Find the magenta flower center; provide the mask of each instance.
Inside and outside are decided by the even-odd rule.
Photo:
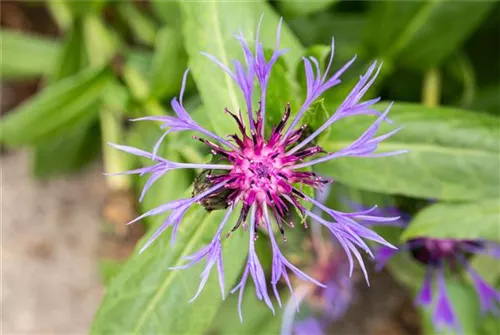
[[[283,234],[283,223],[293,226],[288,208],[291,205],[297,206],[298,202],[302,197],[302,193],[294,188],[294,184],[308,185],[317,187],[331,181],[318,177],[314,172],[295,171],[292,166],[307,157],[323,152],[319,146],[308,146],[301,150],[288,154],[287,150],[291,149],[298,142],[306,126],[302,127],[285,136],[282,132],[290,115],[290,108],[289,104],[280,123],[273,128],[269,138],[265,139],[261,125],[263,119],[259,110],[256,119],[252,119],[253,124],[252,131],[248,135],[242,118],[225,109],[236,121],[240,131],[240,135],[230,135],[237,147],[225,148],[203,139],[199,139],[211,148],[213,154],[229,162],[232,167],[227,173],[210,176],[211,183],[218,183],[225,182],[225,190],[232,190],[226,199],[228,204],[240,201],[244,204],[240,217],[233,230],[237,229],[240,224],[244,224],[250,207],[256,204],[257,210],[258,222],[262,222],[263,209],[266,205],[273,209],[273,213]],[[298,206],[300,210],[302,206]]]

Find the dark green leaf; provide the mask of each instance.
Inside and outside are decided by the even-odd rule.
[[[324,67],[325,63],[329,58],[331,50],[331,45],[314,45],[308,48],[307,47],[304,57],[312,57],[316,58],[321,66],[322,71],[326,70]],[[299,61],[297,68],[296,76],[301,88],[304,93],[303,95],[305,96],[306,89],[307,89],[304,63]]]
[[[310,107],[309,107],[304,115],[302,122],[303,124],[307,124],[313,131],[317,130],[319,127],[323,125],[330,116],[330,113],[328,113],[324,105],[324,99],[321,98],[312,103]],[[328,129],[323,132],[319,138],[328,136],[330,129]]]
[[[400,194],[417,197],[450,200],[470,200],[499,196],[500,176],[498,172],[500,168],[498,133],[500,119],[484,114],[474,113],[452,108],[429,108],[413,104],[396,103],[388,116],[397,124],[405,127],[398,134],[382,142],[379,147],[381,152],[405,149],[410,152],[396,156],[383,158],[362,158],[356,157],[340,158],[318,166],[318,170],[348,185],[381,193]],[[331,135],[320,144],[327,150],[335,151],[345,147],[364,132],[374,119],[370,117],[350,117],[333,124]],[[383,125],[381,132],[386,132],[395,126]],[[387,104],[380,104],[378,108],[382,110]]]
[[[292,18],[296,16],[302,16],[321,11],[326,11],[328,7],[332,6],[337,0],[310,1],[309,1],[286,1],[282,0],[276,2],[279,9],[283,14],[287,18]]]
[[[102,93],[103,88],[108,84],[112,74],[106,69],[91,69],[67,78],[47,88],[36,96],[9,113],[6,117],[2,119],[1,126],[0,141],[12,146],[37,144],[41,140],[56,136],[64,129],[69,126],[85,120],[90,120],[96,117],[96,113],[89,113],[88,107],[95,102]]]
[[[418,237],[431,237],[444,238],[467,239],[473,240],[480,239],[493,240],[500,241],[500,228],[499,224],[500,212],[500,198],[495,198],[472,203],[458,204],[439,203],[429,206],[418,213],[413,219],[401,237],[406,240]]]
[[[392,257],[387,266],[391,273],[394,278],[399,282],[403,284],[414,292],[418,292],[421,287],[425,274],[425,269],[422,264],[417,262],[410,254],[405,252],[401,252]]]
[[[219,59],[222,63],[232,67],[231,60],[242,58],[242,51],[239,43],[232,35],[240,31],[252,42],[251,37],[255,35],[260,16],[264,14],[261,30],[261,38],[265,46],[272,47],[276,38],[275,33],[278,22],[278,18],[265,1],[236,3],[226,2],[208,2],[204,3],[182,2],[181,6],[183,15],[183,28],[186,48],[189,58],[189,66],[191,70],[204,105],[211,115],[210,120],[214,129],[220,134],[227,134],[235,131],[235,127],[223,111],[224,106],[233,111],[243,110],[242,96],[239,89],[227,74],[215,64],[211,63],[208,59],[200,55],[201,50],[207,52]],[[303,52],[302,47],[284,24],[281,35],[281,48],[288,47],[291,51],[283,56],[290,69],[296,63]]]
[[[477,92],[477,95],[472,104],[472,108],[481,111],[485,111],[492,114],[500,115],[500,100],[499,96],[500,92],[500,82],[499,84],[493,85],[489,87],[481,89]]]
[[[67,0],[63,2],[65,2],[72,13],[74,17],[83,16],[90,14],[98,14],[102,11],[106,4],[107,0],[95,0],[77,1]]]
[[[11,31],[2,28],[1,33],[1,41],[0,56],[1,60],[0,65],[0,74],[2,79],[13,78],[23,78],[40,76],[46,73],[50,73],[54,67],[59,47],[59,45],[53,40],[15,31]]]
[[[164,97],[169,97],[180,90],[182,80],[182,76],[187,66],[187,57],[182,44],[182,36],[176,31],[169,27],[165,27],[158,32],[156,40],[156,50],[154,54],[152,62],[151,81],[151,90],[150,94],[154,98],[160,99]]]
[[[303,18],[298,18],[289,22],[290,26],[300,40],[306,45],[323,44],[330,45],[333,37],[335,39],[336,49],[335,57],[343,62],[351,58],[355,54],[359,54],[362,50],[363,35],[366,22],[365,15],[349,13],[337,13],[321,12],[311,17]]]
[[[283,116],[287,103],[290,103],[292,116],[298,112],[299,104],[299,88],[297,83],[293,79],[292,75],[283,59],[278,59],[273,68],[271,76],[268,84],[266,98],[266,125],[270,129],[279,123]],[[265,49],[265,54],[268,59],[270,58],[273,50]]]
[[[66,129],[55,138],[37,145],[34,158],[34,173],[36,178],[45,178],[60,174],[64,174],[74,172],[79,170],[86,164],[90,162],[96,157],[100,147],[100,139],[98,123],[85,120]],[[88,112],[91,112],[91,108],[97,109],[97,105],[89,108]]]
[[[439,65],[453,52],[458,49],[463,42],[473,31],[493,6],[495,2],[491,1],[465,1],[457,2],[430,0],[432,1],[388,1],[375,3],[370,22],[366,27],[369,35],[369,41],[381,55],[391,58],[397,57],[401,62],[412,67],[425,68]]]

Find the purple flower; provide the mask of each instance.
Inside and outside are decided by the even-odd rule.
[[[163,116],[145,117],[137,120],[160,121],[165,132],[154,146],[152,153],[129,147],[114,145],[117,149],[150,159],[154,162],[151,166],[125,172],[150,176],[140,200],[151,185],[168,171],[181,168],[202,169],[207,172],[202,191],[193,193],[193,197],[169,202],[145,213],[130,223],[146,217],[166,212],[171,213],[158,230],[146,243],[141,251],[145,250],[168,226],[173,228],[172,242],[186,212],[195,203],[203,204],[216,199],[219,207],[227,208],[227,213],[211,243],[187,258],[188,264],[180,268],[185,268],[206,259],[206,267],[201,276],[200,287],[193,299],[201,292],[213,267],[217,264],[222,293],[224,298],[224,274],[221,249],[222,233],[236,208],[241,208],[239,215],[227,237],[241,226],[249,229],[249,247],[247,262],[240,282],[231,292],[239,291],[239,313],[241,319],[241,298],[248,278],[254,282],[256,294],[274,312],[263,268],[255,251],[255,241],[259,234],[259,229],[266,230],[269,235],[273,260],[271,286],[279,305],[282,305],[276,285],[283,279],[292,291],[289,274],[294,273],[299,278],[324,288],[322,283],[305,274],[284,257],[272,229],[272,218],[286,242],[284,226],[295,226],[291,214],[294,207],[304,222],[308,215],[316,220],[336,238],[347,254],[352,274],[354,256],[367,274],[358,248],[373,256],[364,239],[371,240],[392,248],[390,244],[358,222],[362,220],[381,222],[394,221],[397,217],[384,218],[373,214],[375,208],[351,213],[336,211],[320,204],[301,190],[305,186],[320,189],[332,181],[317,175],[308,168],[316,164],[344,157],[369,157],[390,156],[401,152],[376,152],[379,143],[400,129],[381,135],[376,135],[380,125],[386,119],[390,106],[382,113],[374,110],[373,106],[379,99],[361,102],[362,98],[374,81],[380,69],[374,62],[369,68],[341,105],[323,125],[304,140],[302,134],[307,125],[297,126],[310,106],[323,92],[340,83],[340,78],[354,60],[349,62],[335,73],[329,74],[333,58],[333,48],[326,71],[322,74],[318,61],[314,58],[304,59],[307,83],[306,98],[290,126],[286,126],[291,113],[288,103],[281,121],[267,134],[265,124],[265,101],[268,83],[273,66],[284,51],[279,49],[280,23],[275,48],[269,61],[264,55],[264,48],[257,35],[254,54],[241,34],[236,38],[242,45],[245,63],[233,61],[233,70],[210,55],[204,54],[221,67],[240,88],[246,103],[246,118],[225,109],[226,113],[235,121],[240,133],[221,137],[204,128],[193,120],[183,106],[183,96],[188,70],[184,75],[179,99],[174,98],[171,104],[176,116]],[[158,149],[167,134],[178,131],[192,131],[200,134],[206,138],[194,137],[209,147],[221,164],[197,164],[173,162],[157,156]],[[322,131],[341,118],[364,114],[376,115],[374,123],[352,143],[338,152],[325,152],[320,146],[310,144]],[[255,81],[260,89],[260,103],[255,105],[252,100]],[[309,211],[306,203],[314,203],[320,210],[320,214]],[[204,206],[208,211],[215,208]]]
[[[322,238],[321,223],[314,219],[311,223],[313,248],[316,254],[316,260],[312,267],[312,272],[324,285],[310,285],[306,282],[301,283],[297,290],[297,295],[293,294],[284,310],[281,335],[295,334],[320,334],[327,333],[327,327],[346,313],[352,301],[354,288],[354,282],[350,277],[350,265],[338,242],[334,239],[326,239]],[[294,307],[298,308],[302,301],[307,302],[313,313],[302,320],[295,321],[295,312]],[[324,204],[328,196],[330,189],[329,185],[317,193],[316,200],[319,204]],[[321,208],[315,206],[311,212],[321,215]]]
[[[491,286],[471,267],[468,257],[473,254],[484,254],[500,259],[500,244],[483,240],[465,240],[434,238],[414,238],[399,246],[398,250],[390,249],[384,246],[380,247],[376,256],[377,266],[380,270],[393,256],[400,252],[409,252],[414,258],[425,266],[426,274],[415,302],[418,305],[433,309],[432,320],[437,330],[441,330],[447,328],[462,333],[461,326],[447,292],[444,273],[447,268],[452,272],[460,274],[467,273],[471,279],[480,300],[482,313],[490,312],[498,313],[500,304],[500,293]],[[398,210],[392,208],[389,212],[394,213]],[[407,225],[410,221],[406,221],[403,225]],[[432,292],[434,287],[436,291]]]

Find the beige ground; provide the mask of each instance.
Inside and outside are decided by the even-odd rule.
[[[1,156],[1,178],[2,294],[2,334],[86,334],[101,296],[102,292],[95,260],[98,241],[98,224],[100,216],[100,208],[104,195],[100,168],[95,166],[84,173],[69,178],[40,182],[31,179],[29,171],[29,159],[27,153],[8,153]]]

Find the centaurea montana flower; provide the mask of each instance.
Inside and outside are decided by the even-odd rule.
[[[412,239],[398,246],[398,250],[387,248],[381,245],[376,254],[377,270],[382,269],[393,256],[400,252],[407,252],[419,262],[425,266],[425,277],[415,302],[418,305],[433,309],[432,320],[437,330],[452,329],[458,333],[462,333],[461,326],[446,289],[445,274],[446,270],[460,275],[466,272],[472,280],[473,285],[480,299],[481,310],[483,313],[490,312],[496,313],[500,312],[500,293],[485,281],[471,265],[467,258],[473,254],[483,254],[500,259],[500,244],[491,241],[481,240],[470,240],[442,238],[432,238],[422,237]],[[400,221],[402,227],[409,225],[409,218],[406,222]],[[387,208],[392,214],[397,212],[397,208]],[[378,208],[379,213],[383,215],[384,209]]]
[[[152,153],[125,146],[113,145],[118,149],[155,161],[152,166],[126,172],[142,175],[149,174],[141,199],[153,183],[170,170],[185,168],[208,170],[203,191],[195,192],[192,198],[180,199],[162,205],[143,214],[130,223],[136,222],[146,217],[167,212],[172,212],[140,251],[146,249],[167,227],[172,227],[172,242],[176,237],[176,233],[187,210],[196,203],[202,203],[208,198],[214,199],[223,195],[227,212],[210,244],[187,258],[190,262],[181,268],[189,267],[206,259],[206,264],[196,298],[204,286],[212,268],[217,264],[221,285],[222,295],[224,299],[223,268],[221,246],[222,233],[232,214],[241,204],[241,211],[231,231],[235,231],[241,226],[249,230],[249,245],[247,262],[240,282],[231,292],[239,291],[239,314],[242,319],[241,301],[247,280],[250,276],[255,284],[256,294],[274,312],[273,304],[269,295],[265,275],[255,250],[255,244],[260,228],[266,230],[270,238],[273,261],[271,285],[277,300],[281,306],[277,285],[282,278],[292,290],[288,275],[290,271],[300,278],[319,286],[323,284],[307,275],[285,258],[271,228],[273,219],[284,239],[284,225],[295,226],[290,212],[295,208],[301,216],[304,223],[307,216],[311,216],[324,226],[336,237],[347,254],[352,272],[354,254],[366,274],[358,247],[373,256],[364,239],[373,240],[392,248],[389,243],[370,230],[359,224],[356,220],[391,221],[398,218],[386,218],[370,215],[372,209],[359,212],[346,213],[334,210],[322,205],[317,206],[329,217],[323,218],[308,210],[306,203],[317,203],[302,190],[303,185],[318,189],[332,181],[305,169],[320,163],[343,157],[374,157],[395,155],[401,152],[375,153],[379,143],[400,129],[376,137],[380,124],[386,120],[390,105],[382,114],[372,108],[379,98],[361,102],[362,98],[374,81],[381,67],[374,62],[353,88],[345,100],[325,123],[304,140],[302,135],[306,125],[296,128],[311,104],[324,92],[339,83],[341,76],[353,62],[354,58],[332,75],[329,74],[333,58],[333,43],[329,62],[323,74],[315,57],[304,58],[307,92],[304,102],[288,127],[287,123],[291,115],[289,103],[280,122],[267,135],[265,125],[267,85],[275,62],[286,51],[279,49],[281,20],[277,30],[276,46],[269,61],[264,56],[264,49],[257,30],[254,55],[242,35],[236,37],[242,46],[246,65],[234,60],[234,71],[210,55],[205,54],[228,74],[240,88],[246,104],[246,122],[241,113],[237,115],[225,108],[226,113],[233,118],[241,134],[231,134],[224,138],[213,133],[195,122],[183,106],[183,98],[188,70],[184,75],[179,99],[174,98],[170,104],[176,116],[160,116],[144,117],[136,120],[160,121],[165,132],[153,147]],[[210,148],[213,155],[219,159],[219,164],[197,164],[173,162],[158,156],[158,149],[167,133],[192,130],[209,139],[194,137]],[[376,115],[376,120],[359,138],[342,150],[330,153],[311,143],[319,134],[337,120],[347,117],[365,114]],[[256,112],[252,99],[255,80],[260,86],[260,102]]]

